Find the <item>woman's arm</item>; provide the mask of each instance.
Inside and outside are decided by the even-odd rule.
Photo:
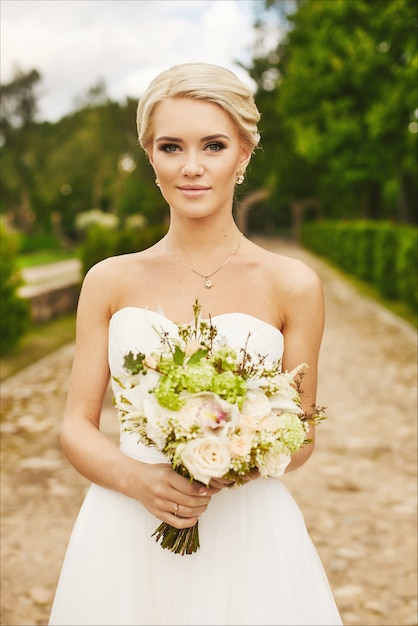
[[[302,410],[310,413],[316,402],[317,384],[317,373],[319,353],[324,327],[324,301],[322,285],[320,279],[313,270],[300,262],[296,262],[297,270],[294,274],[294,283],[286,296],[285,312],[282,330],[284,337],[283,371],[290,371],[301,363],[306,363],[308,368],[302,380],[301,389]],[[314,441],[293,454],[291,463],[287,466],[286,473],[296,469],[305,463],[313,452]],[[308,438],[314,440],[315,435],[315,427],[311,424]]]
[[[214,490],[202,488],[198,483],[192,483],[172,470],[169,464],[150,465],[125,456],[100,430],[100,420],[104,396],[108,387],[110,375],[108,363],[108,330],[113,304],[109,297],[112,292],[112,263],[108,259],[90,270],[83,283],[78,306],[76,332],[76,351],[70,379],[67,401],[61,431],[61,444],[66,457],[78,472],[94,483],[120,492],[139,501],[156,517],[180,528],[195,525],[198,515],[204,512]],[[180,505],[180,515],[175,516],[176,505]]]

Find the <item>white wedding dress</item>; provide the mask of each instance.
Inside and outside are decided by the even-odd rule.
[[[321,562],[307,532],[301,511],[280,479],[269,478],[252,481],[236,490],[225,489],[212,498],[208,508],[199,521],[200,549],[192,555],[178,555],[162,548],[151,536],[160,522],[137,501],[121,494],[95,485],[90,487],[76,521],[66,554],[50,618],[50,625],[175,626],[279,625],[334,626],[342,623]],[[123,355],[131,350],[150,352],[159,345],[159,337],[154,329],[165,329],[172,337],[178,327],[161,313],[133,307],[125,307],[111,318],[109,333],[109,359],[112,376],[123,375]],[[247,314],[229,313],[211,319],[232,346],[244,346],[250,332],[249,351],[276,359],[282,357],[283,336],[276,328]],[[121,431],[120,449],[123,453],[149,463],[165,461],[161,453],[137,443],[137,436]]]

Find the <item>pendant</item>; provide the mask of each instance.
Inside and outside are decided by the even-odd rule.
[[[208,278],[206,278],[204,285],[206,289],[210,289],[211,288],[213,284],[211,280]]]

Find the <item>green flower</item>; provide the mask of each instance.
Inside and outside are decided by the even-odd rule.
[[[240,376],[235,374],[231,371],[225,371],[215,376],[211,390],[225,400],[231,404],[237,404],[241,405],[243,403],[247,390],[245,380]]]
[[[185,387],[189,393],[198,393],[204,391],[213,391],[212,387],[216,372],[212,365],[206,359],[201,359],[197,364],[189,366],[184,370],[184,375]]]
[[[281,434],[281,439],[283,443],[288,449],[291,452],[295,452],[303,445],[306,438],[306,432],[303,424],[299,416],[294,413],[287,413],[285,422]]]
[[[236,367],[237,356],[236,351],[231,348],[227,346],[221,346],[215,350],[211,358],[211,361],[213,365],[218,372],[233,371]]]
[[[184,374],[182,368],[174,368],[167,374],[161,376],[157,385],[154,391],[155,396],[160,405],[171,410],[178,410],[183,406],[184,401],[179,394],[185,389],[184,378]]]

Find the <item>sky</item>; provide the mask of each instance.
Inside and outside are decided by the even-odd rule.
[[[113,100],[123,102],[128,96],[137,100],[152,79],[160,72],[177,63],[195,61],[219,64],[233,71],[251,87],[252,82],[247,73],[236,64],[237,60],[245,63],[250,60],[254,36],[252,25],[254,18],[254,6],[258,0],[0,0],[1,33],[1,83],[5,84],[11,81],[17,68],[25,72],[35,69],[42,75],[37,89],[40,120],[56,121],[74,109],[76,101],[86,95],[89,89],[101,81],[105,82],[107,95]]]

